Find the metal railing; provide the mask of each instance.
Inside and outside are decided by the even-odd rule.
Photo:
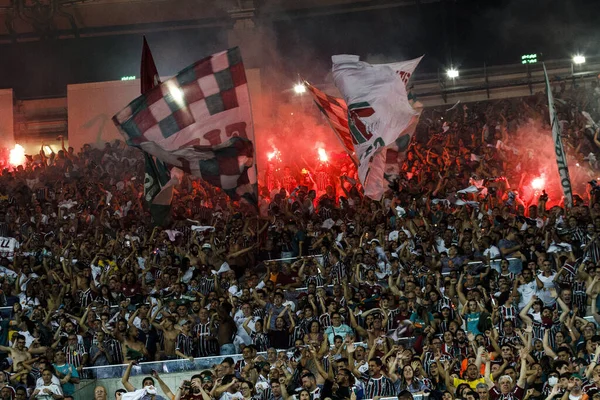
[[[131,371],[131,376],[152,375],[153,371],[163,374],[192,371],[199,371],[211,369],[216,365],[221,363],[225,358],[230,357],[236,362],[242,358],[242,354],[236,354],[232,355],[222,355],[196,358],[192,361],[188,359],[180,359],[146,362],[142,362],[134,365]],[[86,379],[101,379],[122,377],[129,364],[114,365],[87,367],[83,368],[83,374]],[[266,355],[266,353],[259,353],[259,355]]]
[[[188,359],[180,359],[159,361],[143,362],[137,364],[133,366],[130,376],[132,377],[146,375],[152,375],[153,371],[164,374],[183,372],[201,371],[210,369],[219,364],[226,358],[231,358],[236,362],[242,359],[242,354],[235,354],[233,355],[223,355],[194,358],[194,362]],[[122,377],[129,364],[114,365],[87,367],[83,367],[84,379],[102,379]],[[414,343],[415,337],[400,338],[399,342],[406,346],[410,346]],[[287,352],[288,357],[292,357],[295,353],[289,349],[277,349],[278,352],[283,351]],[[367,347],[367,343],[363,342],[354,342],[355,346],[360,346]],[[266,357],[267,352],[261,352],[256,355]]]

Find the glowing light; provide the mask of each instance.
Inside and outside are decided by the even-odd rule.
[[[576,64],[582,64],[586,62],[586,60],[585,56],[581,55],[575,55],[573,58],[573,63]]]
[[[304,175],[309,174],[309,171],[305,168],[304,167],[301,171],[302,174]]]
[[[328,156],[324,148],[318,148],[319,160],[322,162],[328,162]]]
[[[45,145],[44,148],[45,153],[51,154],[52,152],[53,154],[53,151],[51,147],[47,145]]]
[[[122,78],[121,76],[121,81],[126,81],[135,80],[136,78],[136,76],[123,76]]]
[[[538,178],[534,178],[531,183],[531,187],[536,190],[540,190],[544,189],[545,185],[545,178],[543,177],[536,177]]]
[[[267,154],[268,161],[274,161],[272,160],[280,161],[280,156],[281,154],[279,150],[275,148],[274,148],[272,152],[267,153]]]
[[[522,64],[532,64],[537,63],[537,54],[527,54],[521,56],[521,60]]]
[[[26,160],[24,148],[20,145],[19,144],[15,144],[14,148],[10,150],[9,157],[9,162],[12,166],[16,167],[24,164]]]
[[[446,71],[448,78],[454,79],[459,77],[459,71],[453,68],[450,69]]]
[[[185,104],[184,103],[184,94],[182,90],[174,84],[170,84],[172,85],[169,85],[169,91],[175,102],[181,105]]]
[[[304,84],[296,84],[293,89],[296,94],[302,94],[306,92],[306,88]]]

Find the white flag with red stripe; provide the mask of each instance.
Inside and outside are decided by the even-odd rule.
[[[384,179],[385,157],[388,146],[393,146],[394,151],[403,152],[408,148],[420,111],[412,107],[408,99],[406,85],[421,58],[405,62],[376,65],[361,62],[357,55],[338,55],[332,57],[334,82],[348,106],[348,124],[358,162],[359,178],[365,189],[365,193],[368,197],[379,200],[387,188]]]

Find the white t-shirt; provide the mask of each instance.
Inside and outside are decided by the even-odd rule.
[[[243,399],[243,397],[242,393],[238,391],[239,392],[234,393],[224,392],[220,398],[219,400],[228,400]]]
[[[554,279],[557,273],[553,272],[549,277],[544,276],[542,272],[537,275],[537,277],[543,284],[545,286],[537,291],[537,295],[543,302],[545,306],[552,306],[556,303],[556,299],[550,295],[550,288],[555,288]]]
[[[53,394],[60,395],[62,396],[63,394],[61,389],[60,386],[53,383],[49,384],[51,385],[36,387],[36,390],[39,390],[39,392],[35,397],[35,399],[42,400],[53,400],[53,398],[52,394],[45,393],[45,389],[47,389],[53,393]]]
[[[246,320],[242,310],[238,310],[233,317],[238,329],[237,334],[243,341],[247,345],[252,344],[252,340],[244,328],[243,325]],[[255,323],[260,317],[251,316],[251,320],[248,324],[248,328],[255,333]]]
[[[501,257],[501,253],[497,246],[491,245],[493,246],[491,246],[485,250],[484,250],[483,254],[486,258],[489,254],[489,258],[492,259],[493,259]]]
[[[529,302],[531,300],[532,296],[536,294],[537,290],[537,284],[535,280],[531,281],[531,282],[520,285],[517,290],[521,295],[521,298],[519,302],[519,309],[523,309]]]
[[[58,377],[54,375],[52,375],[51,383],[60,387],[60,381]],[[36,388],[39,388],[44,387],[44,383],[43,378],[42,379],[41,377],[36,380]]]

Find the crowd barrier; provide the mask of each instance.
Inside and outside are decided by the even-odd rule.
[[[522,272],[522,268],[523,268],[521,259],[519,258],[508,258],[505,260],[508,260],[509,264],[509,270],[510,272],[518,275]],[[499,273],[501,271],[501,267],[500,267],[502,259],[492,259],[494,260],[490,260],[490,267]]]
[[[215,365],[220,364],[225,358],[230,357],[237,361],[242,358],[242,354],[235,354],[233,355],[222,355],[196,358],[192,361],[188,359],[181,359],[146,362],[142,362],[133,366],[131,373],[131,377],[146,375],[151,375],[153,371],[164,374],[212,369]],[[128,365],[126,364],[104,366],[86,367],[83,368],[85,377],[89,379],[101,379],[119,377],[123,376]],[[407,347],[414,345],[415,337],[405,337],[398,340]],[[287,349],[280,349],[277,351],[287,351],[289,358],[295,353]],[[356,342],[355,346],[367,346],[367,343],[361,342]],[[261,352],[256,355],[266,357],[266,352]]]
[[[131,372],[131,376],[152,375],[153,371],[163,374],[192,371],[200,371],[212,368],[223,361],[227,357],[231,357],[236,361],[242,358],[241,354],[226,356],[215,356],[196,358],[192,361],[188,359],[180,359],[150,362],[142,362],[134,365]],[[83,368],[85,378],[92,379],[100,379],[122,377],[128,365],[126,364],[115,365],[91,367],[87,367]],[[259,355],[266,355],[266,353],[259,353]]]
[[[143,377],[152,375],[153,371],[157,372],[169,387],[176,388],[182,379],[189,379],[192,375],[211,368],[223,361],[226,357],[230,357],[236,362],[242,359],[242,354],[237,354],[225,356],[215,356],[199,358],[195,358],[194,361],[181,359],[153,362],[143,362],[133,366],[130,376],[130,382],[135,387],[140,387]],[[122,387],[120,380],[124,374],[127,367],[126,364],[94,367],[85,367],[83,370],[83,377],[78,385],[74,398],[77,400],[87,400],[93,397],[93,390],[96,385],[102,385],[108,390],[109,394]],[[414,345],[415,337],[409,337],[407,338],[401,338],[400,342],[406,347],[410,347]],[[355,346],[366,346],[365,342],[356,342]],[[293,356],[293,351],[287,351],[289,357]],[[266,352],[256,354],[261,356],[266,357]]]

